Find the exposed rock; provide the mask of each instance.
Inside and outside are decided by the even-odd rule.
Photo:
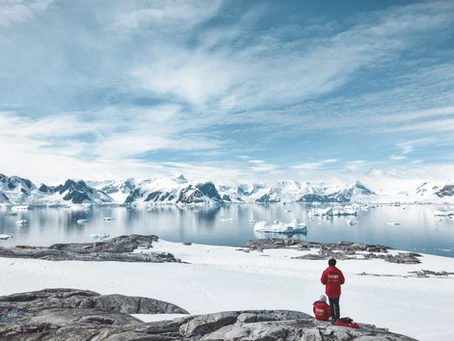
[[[271,238],[267,239],[262,239],[250,240],[244,247],[249,249],[240,249],[244,252],[251,250],[261,251],[265,249],[290,248],[302,251],[306,251],[312,249],[316,249],[318,253],[311,253],[296,257],[292,259],[323,260],[327,260],[331,258],[340,260],[382,259],[390,263],[408,264],[417,264],[422,262],[417,258],[423,256],[417,253],[399,253],[396,255],[392,255],[387,252],[393,248],[381,245],[367,244],[362,244],[344,241],[336,243],[321,243],[302,241],[294,239],[284,239]]]
[[[17,308],[9,309],[3,309],[3,316],[10,314],[0,324],[0,339],[14,341],[34,340],[47,341],[85,341],[89,340],[106,341],[132,340],[139,341],[148,341],[157,340],[164,341],[179,340],[184,341],[209,340],[213,341],[217,340],[236,341],[243,340],[254,341],[341,340],[383,340],[410,341],[414,339],[365,324],[359,324],[360,328],[356,329],[334,326],[327,322],[316,321],[310,316],[302,312],[284,310],[238,311],[222,312],[208,315],[190,316],[173,320],[144,323],[121,312],[116,312],[99,309],[75,307],[69,308],[54,308],[33,311],[19,309],[24,306],[20,304]],[[19,304],[22,302],[9,300],[7,304],[14,307],[14,302]],[[17,297],[30,298],[27,293]],[[91,292],[87,292],[88,297],[93,297]],[[67,290],[63,295],[69,295]],[[34,293],[29,293],[32,298]]]
[[[164,252],[142,253],[133,253],[133,251],[139,248],[149,249],[153,247],[152,243],[157,241],[158,237],[154,235],[137,235],[134,234],[121,236],[100,242],[88,243],[55,244],[48,247],[22,246],[20,245],[9,248],[0,247],[0,257],[15,258],[29,258],[59,261],[67,260],[88,261],[110,261],[133,262],[151,262],[155,263],[170,262],[182,262],[170,253]]]
[[[0,310],[10,310],[14,309],[26,312],[32,312],[41,311],[47,309],[56,309],[61,308],[70,309],[74,308],[81,309],[98,309],[130,314],[163,314],[167,313],[188,314],[188,312],[179,307],[169,303],[153,299],[142,297],[134,297],[115,294],[109,295],[101,295],[93,291],[72,289],[62,289],[47,289],[39,291],[21,293],[0,297]]]

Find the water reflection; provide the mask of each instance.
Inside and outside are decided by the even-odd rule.
[[[169,205],[157,206],[147,209],[134,209],[122,207],[111,207],[85,208],[76,210],[67,208],[37,209],[14,212],[10,210],[0,210],[0,234],[12,235],[13,239],[1,240],[0,245],[4,246],[21,244],[34,245],[47,245],[64,242],[86,242],[94,239],[89,235],[108,233],[112,237],[124,234],[136,233],[141,234],[155,234],[163,239],[176,242],[190,242],[207,244],[241,246],[251,239],[262,238],[294,238],[307,241],[324,242],[337,242],[343,240],[363,243],[382,244],[400,249],[454,257],[454,219],[433,215],[436,210],[454,210],[448,207],[441,207],[426,205],[418,205],[402,207],[384,206],[358,211],[356,216],[314,217],[307,213],[312,207],[298,204],[276,205],[235,205],[219,207],[178,207]],[[308,226],[308,233],[291,235],[270,233],[253,233],[254,221],[274,221],[289,222],[296,218]],[[20,219],[27,222],[19,225]],[[399,225],[389,224],[397,221]]]

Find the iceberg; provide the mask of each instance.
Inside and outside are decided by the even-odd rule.
[[[13,236],[4,234],[0,234],[0,240],[5,240],[13,238]]]
[[[281,233],[307,233],[307,226],[303,223],[302,223],[297,219],[293,219],[290,223],[286,223],[280,222],[276,220],[273,224],[270,224],[266,221],[261,221],[257,222],[254,226],[254,231],[258,232]]]
[[[100,233],[94,233],[90,234],[90,237],[92,237],[96,239],[104,239],[110,237],[110,234],[108,233],[98,232]]]
[[[18,220],[16,223],[16,224],[21,225],[26,225],[27,224],[27,220],[25,219],[20,219],[22,220]]]
[[[353,209],[348,209],[344,210],[334,210],[333,213],[334,216],[347,216],[352,215],[356,216],[357,215],[357,211]]]
[[[19,211],[28,210],[30,208],[29,205],[15,205],[17,206],[13,206],[12,205],[11,210],[15,211]]]
[[[332,208],[328,208],[330,207],[323,209],[313,209],[308,212],[309,216],[318,216],[322,217],[327,216],[333,216],[333,212]]]
[[[436,210],[438,211],[434,211],[434,215],[437,216],[454,216],[454,211],[440,211]]]
[[[388,225],[401,225],[401,223],[399,222],[386,222],[383,224]]]

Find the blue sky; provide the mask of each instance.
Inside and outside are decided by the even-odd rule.
[[[185,174],[189,179],[206,178],[218,181],[268,181],[279,180],[326,181],[359,179],[367,182],[388,183],[447,179],[454,176],[454,1],[140,1],[0,0],[0,143],[2,150],[0,173],[25,176],[36,182],[55,182],[70,177],[90,179],[138,178]]]

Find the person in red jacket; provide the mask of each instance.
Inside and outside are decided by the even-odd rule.
[[[328,321],[328,320],[331,315],[331,311],[329,305],[326,303],[327,299],[325,295],[321,295],[319,299],[313,303],[313,312],[315,316],[316,320]]]
[[[323,273],[321,277],[321,281],[326,287],[325,292],[329,299],[330,308],[331,312],[331,316],[334,321],[340,318],[340,310],[339,301],[341,293],[341,286],[345,281],[342,271],[337,268],[335,259],[330,259],[328,262],[329,266]]]

